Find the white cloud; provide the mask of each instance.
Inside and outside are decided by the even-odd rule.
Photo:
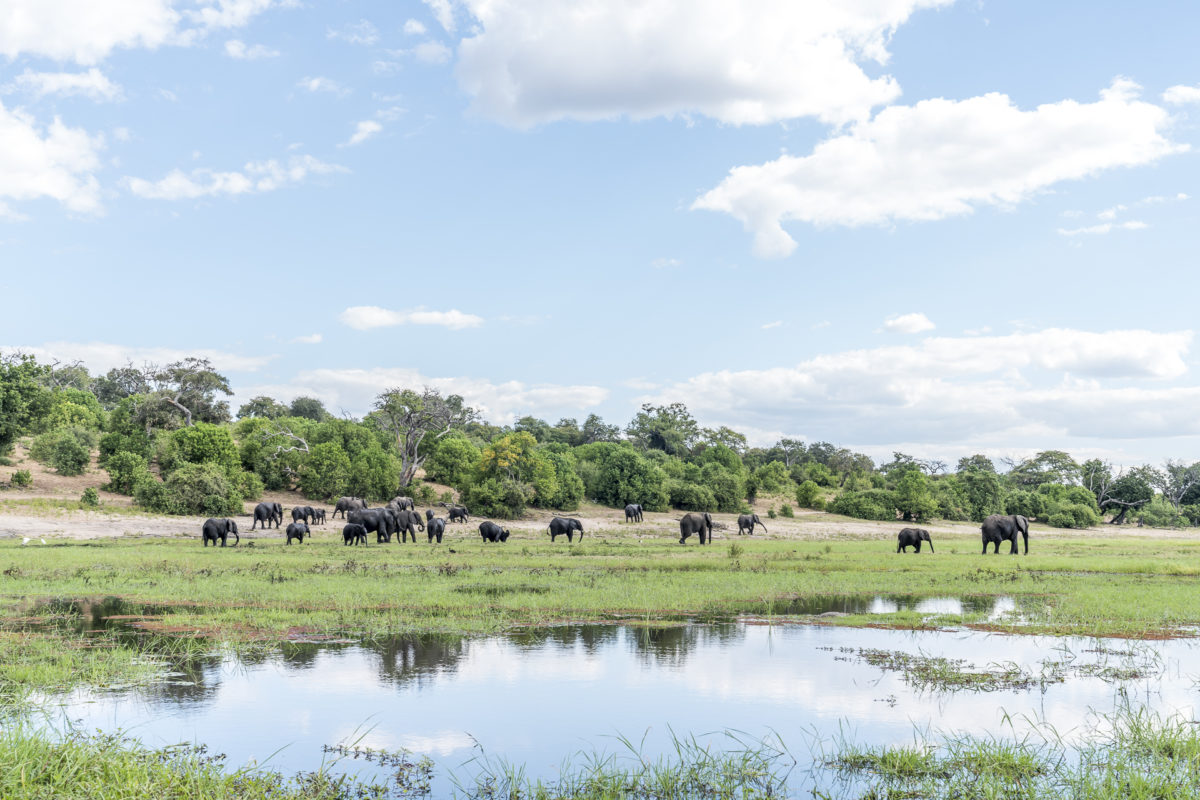
[[[1097,214],[1097,218],[1104,220],[1114,220],[1119,213],[1127,210],[1127,205],[1119,204],[1102,211]]]
[[[1177,85],[1168,88],[1163,94],[1162,97],[1165,102],[1176,105],[1200,103],[1200,86],[1193,86]]]
[[[452,33],[456,30],[456,25],[454,15],[454,11],[451,0],[423,0],[440,24],[447,32]]]
[[[323,340],[323,336],[319,333],[313,333],[315,334],[299,336],[291,339],[291,343],[312,344],[320,344]]]
[[[303,181],[311,175],[324,175],[348,171],[343,167],[323,162],[309,155],[291,156],[285,164],[271,158],[271,160],[247,163],[242,171],[219,172],[202,168],[186,173],[177,169],[158,181],[129,177],[123,178],[123,183],[134,195],[148,199],[176,200],[225,195],[237,195],[268,192]]]
[[[985,441],[1012,447],[1019,432],[1037,431],[1043,443],[1055,435],[1118,438],[1200,434],[1200,418],[1193,413],[1200,387],[1161,385],[1184,375],[1192,332],[1158,333],[1134,330],[1096,333],[1076,330],[1049,329],[1035,332],[993,336],[927,338],[914,345],[839,352],[818,356],[791,367],[756,370],[709,372],[675,384],[644,400],[655,402],[683,401],[708,424],[724,423],[767,430],[794,430],[801,422],[810,437],[846,443],[946,442]]]
[[[112,101],[121,98],[121,87],[111,81],[98,69],[93,67],[85,72],[75,73],[61,72],[53,73],[25,71],[16,77],[6,89],[24,91],[39,97],[50,94],[73,95],[81,95],[96,101]]]
[[[89,135],[84,129],[66,127],[57,116],[47,127],[39,126],[31,116],[19,110],[7,110],[0,104],[0,198],[17,201],[51,198],[72,212],[95,214],[102,212],[99,183],[94,174],[100,165],[99,152],[103,146],[102,137]]]
[[[662,269],[673,268],[682,266],[683,262],[679,259],[675,258],[669,258],[661,257],[655,259],[651,262],[651,266],[657,269]]]
[[[412,51],[415,58],[422,63],[431,64],[443,64],[449,61],[452,55],[452,51],[446,46],[439,42],[430,40],[418,44]]]
[[[9,352],[18,351],[35,356],[40,360],[80,361],[94,374],[106,372],[110,369],[124,366],[131,361],[136,367],[148,362],[163,365],[189,357],[208,358],[217,370],[242,373],[259,371],[277,356],[246,356],[207,348],[189,349],[129,346],[102,342],[50,342],[37,346],[0,345],[0,351]]]
[[[169,42],[174,36],[179,17],[169,0],[107,0],[103,2],[81,2],[77,0],[5,0],[0,6],[0,54],[11,61],[23,55],[43,56],[59,61],[72,61],[85,65],[95,64],[104,59],[113,49],[138,47],[155,48]]]
[[[838,0],[691,0],[611,0],[601,3],[573,3],[560,0],[465,0],[460,4],[474,17],[477,29],[460,43],[458,77],[478,112],[518,128],[561,119],[595,120],[627,116],[637,119],[698,113],[732,124],[761,124],[808,116],[838,124],[865,118],[873,107],[893,101],[901,93],[897,82],[887,74],[872,78],[860,65],[865,62],[888,63],[887,43],[893,31],[919,9],[947,5],[952,0],[886,0],[851,4]],[[447,30],[454,28],[449,0],[426,0]]]
[[[403,32],[407,35],[424,35],[427,31],[426,26],[418,20],[414,19],[409,19],[404,23]]]
[[[273,7],[295,7],[298,3],[292,0],[203,0],[200,8],[186,11],[188,18],[207,29],[222,29],[242,27],[249,23],[254,17]]]
[[[1105,223],[1071,229],[1058,228],[1057,232],[1061,235],[1071,237],[1082,235],[1104,235],[1116,230],[1142,230],[1148,227],[1145,222],[1134,220],[1118,223]]]
[[[1006,95],[994,93],[961,101],[937,99],[883,109],[878,115],[822,142],[807,156],[784,156],[766,164],[733,168],[727,179],[695,201],[692,208],[726,212],[754,234],[754,250],[762,257],[786,257],[797,245],[781,223],[794,219],[818,226],[886,224],[897,221],[926,221],[967,214],[980,205],[1009,206],[1023,201],[1061,181],[1084,178],[1114,167],[1143,165],[1189,148],[1163,136],[1171,120],[1165,109],[1137,99],[1137,85],[1120,78],[1092,104],[1066,100],[1027,111],[1019,110]]]
[[[345,24],[340,30],[328,29],[326,38],[341,40],[353,44],[367,46],[372,46],[379,42],[379,31],[370,21],[364,19],[356,23]]]
[[[913,334],[933,330],[936,326],[925,314],[917,312],[890,317],[884,323],[884,328],[891,332],[907,334]]]
[[[765,330],[777,328],[782,326],[783,322],[781,320],[777,320],[761,325],[760,328]]]
[[[340,321],[353,329],[362,330],[411,324],[416,325],[432,325],[445,327],[456,330],[481,326],[484,321],[481,317],[452,309],[448,311],[432,311],[422,307],[406,310],[392,310],[374,306],[358,306],[345,309],[339,316]]]
[[[256,60],[280,56],[280,52],[261,44],[247,45],[242,40],[232,39],[226,42],[224,47],[226,55],[236,60]]]
[[[369,369],[337,369],[321,368],[305,371],[302,376],[289,383],[239,387],[239,396],[250,397],[263,393],[286,401],[302,395],[319,397],[331,409],[343,409],[355,414],[366,413],[382,388],[397,387],[417,388],[431,386],[443,392],[462,395],[469,405],[481,410],[485,419],[497,424],[510,424],[526,414],[543,415],[588,411],[603,403],[610,395],[606,388],[593,385],[568,385],[511,381],[498,382],[483,378],[428,376],[414,369],[377,367]]]
[[[350,91],[345,89],[339,84],[335,80],[321,76],[307,76],[298,81],[297,86],[311,92],[326,92],[340,94],[346,94]]]
[[[351,146],[359,144],[372,137],[382,131],[383,127],[380,123],[372,120],[365,120],[357,123],[355,131],[350,138],[343,146]]]

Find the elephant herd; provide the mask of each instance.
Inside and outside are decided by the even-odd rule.
[[[368,533],[376,533],[376,543],[390,543],[395,536],[397,543],[417,542],[417,531],[426,533],[428,543],[442,543],[448,522],[469,523],[469,512],[464,506],[442,503],[447,511],[447,518],[436,517],[433,510],[426,510],[424,518],[417,512],[412,497],[397,496],[384,506],[372,509],[362,498],[342,497],[336,502],[332,519],[340,513],[345,523],[342,532],[344,545],[367,545]],[[984,554],[990,543],[998,554],[1001,541],[1010,541],[1009,555],[1018,553],[1017,535],[1023,538],[1024,554],[1028,554],[1029,522],[1025,516],[992,514],[981,525]],[[297,506],[291,511],[292,521],[285,529],[287,545],[311,535],[310,524],[326,524],[326,510],[309,506]],[[711,513],[691,512],[680,518],[680,545],[696,534],[701,545],[711,543],[714,524]],[[226,547],[229,534],[235,537],[234,547],[241,541],[235,520],[210,518],[202,526],[202,544]],[[283,522],[283,507],[278,502],[261,502],[253,510],[252,531],[258,526],[279,528]],[[898,532],[897,553],[906,553],[909,547],[919,554],[924,542],[935,552],[928,529],[905,527]],[[548,533],[553,543],[562,534],[571,543],[577,533],[582,542],[584,534],[583,523],[577,517],[555,517],[548,524]],[[477,526],[483,542],[504,543],[510,536],[510,531],[491,521],[484,521]],[[738,516],[738,535],[753,534],[756,526],[766,527],[756,514]],[[625,507],[626,522],[641,522],[644,516],[641,504],[630,504]]]

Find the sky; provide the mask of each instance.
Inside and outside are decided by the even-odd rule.
[[[460,394],[498,425],[530,413],[551,421],[594,413],[624,426],[643,403],[685,402],[704,426],[730,425],[764,446],[783,436],[830,441],[886,460],[895,449],[925,458],[1020,457],[1049,447],[1126,464],[1200,458],[1200,367],[1194,342],[1200,121],[1200,7],[1191,2],[1109,3],[945,0],[114,0],[0,0],[0,349],[84,363],[92,370],[204,355],[232,380],[235,407],[255,394],[319,396],[334,413],[363,414],[382,390],[428,385]]]

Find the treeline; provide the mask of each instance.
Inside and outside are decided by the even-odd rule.
[[[394,389],[381,393],[363,419],[334,417],[317,398],[300,397],[289,403],[256,396],[233,413],[224,397],[232,394],[228,381],[207,360],[191,358],[164,366],[127,366],[93,377],[82,364],[45,364],[25,355],[0,357],[0,455],[9,453],[17,437],[32,436],[30,455],[62,474],[82,474],[94,449],[111,479],[105,488],[132,496],[137,504],[162,513],[228,515],[267,490],[295,489],[310,499],[328,502],[344,494],[382,503],[401,491],[426,504],[454,499],[450,493],[437,494],[430,482],[452,487],[473,513],[514,519],[531,507],[571,512],[585,499],[618,508],[635,501],[649,510],[744,512],[761,495],[769,495],[786,516],[792,505],[872,520],[981,520],[991,513],[1019,513],[1057,527],[1089,527],[1104,519],[1162,526],[1200,525],[1200,465],[1175,462],[1120,471],[1097,459],[1078,463],[1063,451],[1045,451],[1020,462],[1006,462],[1003,472],[984,454],[962,458],[955,466],[896,453],[890,462],[877,466],[870,457],[827,443],[782,439],[770,448],[749,447],[746,437],[730,428],[702,428],[682,404],[645,405],[623,429],[591,414],[586,420],[521,418],[511,426],[489,425],[459,397],[431,390]]]

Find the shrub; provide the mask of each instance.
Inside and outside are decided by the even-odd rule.
[[[30,447],[30,456],[36,460],[53,468],[58,474],[70,476],[84,474],[90,461],[90,454],[97,441],[97,435],[92,431],[77,427],[71,427],[54,430],[37,436]]]
[[[766,492],[775,493],[784,492],[791,484],[791,478],[787,468],[781,461],[772,461],[756,470],[754,476],[760,489]]]
[[[32,483],[31,471],[27,470],[16,470],[13,474],[10,480],[13,487],[29,487]]]
[[[814,481],[806,480],[797,488],[796,495],[796,502],[800,508],[819,509],[824,507],[824,502],[820,488]]]
[[[794,516],[792,507],[787,504],[783,504],[781,507],[780,513],[783,517],[787,518],[791,518]]]
[[[1046,515],[1047,509],[1047,500],[1044,494],[1026,491],[1015,491],[1005,499],[1005,513],[1011,515],[1021,515],[1031,519],[1040,518]]]
[[[215,464],[228,476],[233,477],[240,467],[240,455],[228,428],[203,422],[198,422],[194,425],[173,431],[164,438],[158,454],[159,466],[165,474],[179,468],[185,464]]]
[[[818,462],[814,462],[805,466],[804,472],[807,480],[815,482],[820,486],[829,487],[833,487],[836,482],[832,471],[825,465]]]
[[[197,464],[185,463],[170,474],[164,483],[155,480],[143,481],[134,490],[135,502],[149,510],[176,515],[226,516],[240,513],[242,509],[242,498],[237,487],[232,484],[223,470],[215,464]]]
[[[264,491],[264,484],[262,480],[256,473],[248,471],[241,471],[236,475],[235,485],[238,492],[243,500],[258,500],[262,495]]]
[[[416,504],[424,506],[433,505],[437,498],[436,492],[433,487],[419,480],[414,480],[407,488],[407,492],[414,500]]]
[[[0,456],[0,466],[12,466],[14,462],[13,463],[12,459],[6,456]]]
[[[677,509],[688,511],[717,511],[717,501],[712,491],[706,486],[681,480],[672,479],[667,482],[667,489],[670,505]]]
[[[861,492],[845,492],[834,500],[828,507],[831,512],[847,516],[863,519],[887,521],[896,519],[896,507],[889,491],[881,489],[872,489]]]
[[[425,472],[427,479],[461,489],[469,485],[480,460],[480,450],[461,434],[451,434],[439,441],[434,452],[425,463]]]
[[[775,508],[773,506],[768,509],[768,517],[771,519],[776,519],[777,515]]]
[[[118,452],[109,457],[104,468],[108,472],[110,479],[104,488],[109,491],[127,495],[132,495],[136,486],[143,481],[153,479],[145,458],[133,452]]]
[[[341,445],[336,442],[325,442],[312,446],[309,458],[300,468],[299,489],[305,497],[331,501],[344,494],[350,472],[351,462]]]
[[[1048,523],[1051,527],[1062,528],[1088,528],[1099,524],[1101,520],[1098,513],[1087,506],[1082,504],[1068,504],[1049,516]]]
[[[97,489],[93,487],[89,487],[84,490],[80,501],[83,506],[97,507],[100,505],[100,500]]]
[[[510,519],[515,519],[520,517],[533,497],[533,489],[528,485],[511,479],[495,478],[486,478],[469,487],[464,494],[464,502],[471,510],[473,514]]]
[[[1139,523],[1146,526],[1161,528],[1168,528],[1179,527],[1184,523],[1185,517],[1170,504],[1159,496],[1141,508],[1137,515]],[[1196,506],[1184,506],[1181,510],[1187,513],[1188,509],[1192,509]]]

